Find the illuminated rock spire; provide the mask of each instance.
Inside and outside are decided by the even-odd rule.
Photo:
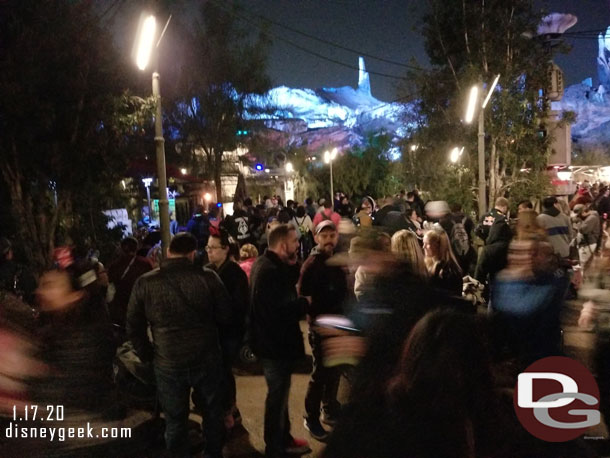
[[[367,95],[371,95],[371,91],[370,84],[369,74],[366,70],[364,61],[364,57],[359,57],[359,71],[358,90],[367,94]]]

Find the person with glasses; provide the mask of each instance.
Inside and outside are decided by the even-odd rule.
[[[219,234],[211,234],[205,247],[210,263],[206,266],[217,273],[229,293],[232,313],[232,321],[230,325],[221,327],[220,332],[221,344],[223,351],[223,366],[226,390],[224,398],[225,420],[225,426],[228,430],[241,421],[241,416],[236,404],[236,384],[232,369],[233,364],[237,357],[245,332],[246,316],[248,309],[248,278],[245,272],[231,256],[231,247],[236,246],[236,242],[225,230],[221,230]]]

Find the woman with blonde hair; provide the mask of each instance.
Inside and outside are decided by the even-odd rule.
[[[445,231],[440,228],[435,228],[425,233],[424,240],[425,265],[430,276],[431,284],[434,288],[445,292],[453,296],[461,296],[462,290],[462,271],[452,251],[449,239]]]
[[[250,272],[253,264],[256,260],[259,254],[258,249],[252,244],[248,243],[243,245],[240,249],[240,260],[239,264],[246,274],[249,281],[250,277]]]
[[[422,279],[428,279],[428,271],[426,267],[424,254],[419,244],[418,238],[416,234],[409,230],[400,230],[393,235],[391,239],[391,250],[395,257],[401,262],[407,265],[413,274]]]

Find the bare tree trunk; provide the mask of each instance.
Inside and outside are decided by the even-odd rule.
[[[481,15],[480,19],[481,27],[481,45],[482,67],[486,75],[488,71],[488,65],[486,47],[486,37],[485,20],[487,19],[485,16],[485,0],[481,0]]]
[[[496,182],[497,178],[497,155],[496,142],[492,139],[490,152],[489,181],[489,207],[493,206],[496,198],[496,194],[497,184]]]
[[[448,53],[447,52],[446,47],[443,40],[442,35],[438,21],[438,18],[436,12],[436,7],[433,0],[429,2],[433,10],[433,15],[437,31],[436,29],[439,45],[440,45],[446,58],[447,58],[448,64],[454,77],[455,82],[459,92],[461,90],[458,77],[452,62]]]
[[[21,182],[21,173],[7,163],[2,163],[0,167],[2,171],[2,175],[9,188],[11,197],[11,205],[12,213],[16,223],[18,239],[22,242],[26,257],[32,264],[32,268],[36,271],[40,272],[50,264],[50,258],[43,246],[41,246],[38,228],[33,218],[31,198],[24,193]]]
[[[213,150],[214,160],[214,168],[213,172],[217,199],[218,202],[222,202],[223,197],[222,194],[222,184],[221,180],[222,170],[222,162],[223,152],[221,151]]]
[[[469,39],[466,20],[466,1],[462,0],[462,14],[464,33],[465,44],[468,57],[470,63],[472,63],[471,60],[471,52],[469,43]]]

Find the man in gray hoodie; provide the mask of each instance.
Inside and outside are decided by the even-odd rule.
[[[545,198],[542,203],[543,212],[537,216],[536,220],[541,227],[545,229],[546,233],[555,253],[562,258],[568,258],[570,253],[570,243],[573,237],[572,225],[569,217],[561,212],[557,198],[553,196]]]

